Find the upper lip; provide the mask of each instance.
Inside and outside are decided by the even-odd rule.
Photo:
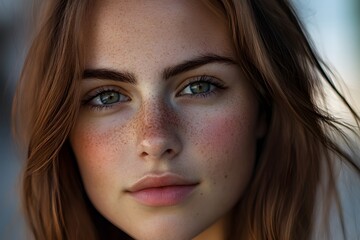
[[[141,178],[136,182],[129,188],[126,190],[129,192],[135,192],[150,188],[164,187],[169,186],[176,186],[193,185],[198,184],[198,182],[191,180],[185,178],[179,175],[172,173],[166,173],[164,174],[148,174]]]

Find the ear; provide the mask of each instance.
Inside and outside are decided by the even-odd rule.
[[[256,135],[258,139],[259,139],[263,138],[266,134],[268,129],[268,124],[266,115],[266,111],[262,108],[260,106],[259,111],[257,121]]]

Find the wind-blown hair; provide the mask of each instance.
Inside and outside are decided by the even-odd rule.
[[[317,194],[322,179],[327,176],[329,190],[334,192],[337,203],[339,199],[336,189],[334,173],[334,161],[347,162],[356,173],[360,175],[360,168],[352,157],[332,138],[333,134],[346,137],[342,129],[346,127],[357,134],[360,120],[359,116],[348,103],[335,86],[326,67],[311,47],[302,25],[288,0],[207,0],[208,6],[226,19],[233,39],[238,63],[247,78],[256,90],[261,109],[265,112],[268,127],[266,136],[259,141],[257,158],[252,180],[236,207],[229,239],[309,239],[314,231],[315,218],[314,211],[317,200]],[[14,124],[17,135],[23,137],[27,152],[23,180],[23,206],[30,227],[35,239],[125,239],[130,238],[110,223],[95,210],[85,193],[75,158],[68,140],[68,136],[76,121],[80,103],[80,97],[77,89],[84,70],[84,31],[91,0],[48,0],[43,9],[39,28],[28,53],[14,101]],[[327,111],[320,108],[324,85],[328,85],[351,112],[357,126],[351,127],[337,120]]]

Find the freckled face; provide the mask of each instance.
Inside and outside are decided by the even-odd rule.
[[[257,138],[262,135],[262,124],[259,120],[258,106],[254,92],[242,75],[240,69],[231,59],[235,59],[233,47],[223,19],[216,15],[200,1],[147,1],[127,1],[103,0],[96,2],[90,15],[86,40],[86,77],[81,82],[81,91],[83,102],[78,119],[70,137],[71,144],[75,153],[87,194],[98,211],[112,223],[136,239],[184,239],[199,238],[211,232],[221,235],[224,231],[228,214],[240,198],[250,179],[255,158],[255,147]],[[135,183],[148,176],[156,176],[177,175],[184,181],[193,184],[191,188],[178,194],[173,192],[159,193],[173,200],[162,202],[161,198],[149,204],[149,197],[145,202],[130,193]]]

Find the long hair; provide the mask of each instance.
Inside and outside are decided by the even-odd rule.
[[[256,90],[261,109],[265,112],[268,126],[267,134],[258,144],[259,150],[252,181],[234,211],[234,218],[229,235],[229,239],[308,239],[313,231],[314,219],[314,209],[318,188],[323,175],[327,172],[329,189],[333,189],[337,200],[333,167],[333,161],[343,161],[351,165],[356,172],[360,173],[359,167],[352,158],[331,136],[335,132],[344,137],[342,127],[347,127],[318,105],[325,84],[329,85],[351,112],[358,127],[360,118],[335,86],[330,77],[329,71],[312,48],[304,30],[290,3],[286,0],[215,0],[207,2],[209,7],[226,18],[232,36],[239,65]],[[23,204],[26,217],[35,239],[127,239],[128,237],[99,214],[94,208],[86,195],[73,152],[68,141],[69,134],[77,118],[80,101],[76,90],[84,69],[83,38],[86,16],[91,0],[50,0],[43,9],[40,24],[26,59],[15,98],[13,111],[16,134],[23,137],[27,155],[23,175]]]
[[[321,109],[319,105],[319,98],[323,97],[324,84],[328,85],[343,102],[352,114],[359,127],[359,117],[335,86],[330,77],[329,71],[311,47],[303,27],[289,1],[253,0],[247,1],[221,1],[222,10],[228,20],[237,52],[240,66],[256,89],[263,108],[267,113],[269,128],[255,172],[254,177],[239,207],[235,222],[233,235],[243,239],[309,239],[315,224],[314,208],[320,180],[324,179],[323,174],[328,174],[328,183],[329,191],[335,190],[335,182],[333,160],[344,160],[353,167],[359,175],[359,167],[352,158],[331,138],[331,134],[336,132],[337,136],[345,136],[341,127],[348,126],[338,121],[327,112]],[[335,202],[339,203],[339,195],[335,192]]]

